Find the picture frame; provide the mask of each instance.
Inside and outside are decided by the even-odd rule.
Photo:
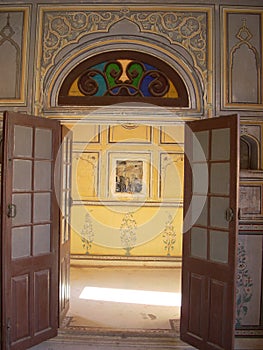
[[[109,155],[109,177],[108,194],[111,199],[122,199],[126,198],[130,200],[133,199],[139,200],[149,198],[151,191],[150,186],[150,178],[149,180],[150,172],[151,157],[150,153],[146,153],[116,152],[111,152]]]

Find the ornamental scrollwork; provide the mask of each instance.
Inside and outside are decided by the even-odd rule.
[[[134,23],[140,28],[141,32],[149,32],[166,37],[172,44],[178,44],[185,48],[192,56],[196,63],[203,72],[207,70],[207,35],[208,17],[206,12],[190,12],[176,11],[172,12],[162,11],[155,12],[149,11],[134,11],[127,9],[120,9],[122,10],[96,11],[45,11],[43,18],[44,23],[43,30],[43,42],[42,65],[47,69],[52,63],[52,61],[58,52],[67,45],[78,41],[82,37],[88,34],[100,32],[109,32],[111,26],[125,18]]]
[[[81,75],[78,81],[78,86],[79,90],[83,95],[88,96],[98,95],[99,96],[139,96],[144,97],[148,96],[157,97],[162,97],[169,91],[171,83],[164,73],[150,66],[137,61],[130,61],[128,65],[123,64],[123,60],[114,60],[104,63],[104,69],[96,69],[92,67]]]
[[[196,60],[200,68],[204,69],[206,66],[206,51],[207,33],[206,35],[207,27],[207,17],[205,13],[201,13],[165,12],[159,12],[157,13],[139,13],[135,14],[131,17],[135,23],[137,23],[140,27],[141,31],[147,31],[166,36],[170,41],[172,43],[176,43],[181,45],[191,53]]]

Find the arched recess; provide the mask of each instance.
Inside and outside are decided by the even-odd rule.
[[[259,169],[260,149],[258,141],[253,137],[250,135],[242,135],[240,138],[240,168],[242,169],[257,170]]]
[[[58,58],[54,60],[55,64],[46,75],[43,81],[45,91],[43,98],[44,113],[55,112],[63,113],[68,111],[68,107],[59,103],[59,93],[67,76],[76,69],[89,59],[92,60],[99,54],[107,56],[112,52],[133,52],[135,57],[139,52],[153,58],[154,61],[158,61],[167,67],[169,71],[178,76],[181,84],[185,86],[188,102],[187,106],[183,106],[169,105],[168,109],[176,110],[176,112],[192,115],[202,115],[204,110],[205,100],[205,88],[200,74],[193,64],[188,53],[183,54],[181,47],[178,51],[174,48],[164,47],[155,42],[154,44],[148,41],[136,40],[131,39],[127,40],[113,38],[104,40],[94,40],[84,44],[72,46],[72,52],[68,48],[60,54]],[[76,105],[76,109],[79,114],[87,114],[87,106]],[[99,41],[100,47],[97,46]]]

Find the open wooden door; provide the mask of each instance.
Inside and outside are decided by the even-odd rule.
[[[218,349],[231,350],[234,346],[235,288],[236,278],[236,249],[238,214],[239,151],[239,116],[228,116],[186,123],[185,132],[185,179],[183,251],[182,282],[181,339],[199,349],[220,350]]]
[[[72,165],[72,132],[64,126],[62,126],[62,143],[60,148],[61,166],[61,182],[60,207],[61,211],[60,232],[60,282],[59,305],[59,319],[61,324],[69,309],[70,293],[70,236],[71,214],[71,206],[72,202],[71,195],[71,187]]]
[[[59,239],[59,209],[55,193],[54,174],[55,164],[61,136],[61,128],[59,122],[52,120],[15,113],[4,113],[4,145],[2,175],[2,228],[1,232],[2,242],[2,350],[19,350],[26,349],[56,335],[58,326],[58,261]]]

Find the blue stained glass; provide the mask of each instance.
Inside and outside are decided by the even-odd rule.
[[[156,68],[146,63],[144,63],[144,65],[146,69],[146,71],[151,70],[158,70]]]
[[[104,68],[107,62],[103,62],[101,63],[100,63],[91,67],[90,70],[98,70],[102,72],[104,71]]]
[[[116,87],[112,89],[111,88],[111,92],[115,94],[119,94],[120,92],[123,87],[124,86],[120,86]],[[137,93],[138,92],[140,91],[137,91],[134,87],[128,86],[126,86],[126,87],[131,95],[133,95]]]
[[[132,87],[128,87],[128,89],[131,94],[134,94],[138,91],[136,89]]]
[[[116,87],[111,90],[114,94],[118,94],[120,89],[120,87]]]
[[[140,86],[140,89],[144,97],[147,97],[152,96],[152,95],[149,90],[149,88],[148,88],[150,83],[154,80],[154,78],[148,75],[146,75],[143,79]]]
[[[103,76],[99,74],[97,74],[91,78],[94,80],[95,80],[98,85],[98,90],[94,96],[102,96],[106,93],[107,89],[107,86],[105,80]]]

